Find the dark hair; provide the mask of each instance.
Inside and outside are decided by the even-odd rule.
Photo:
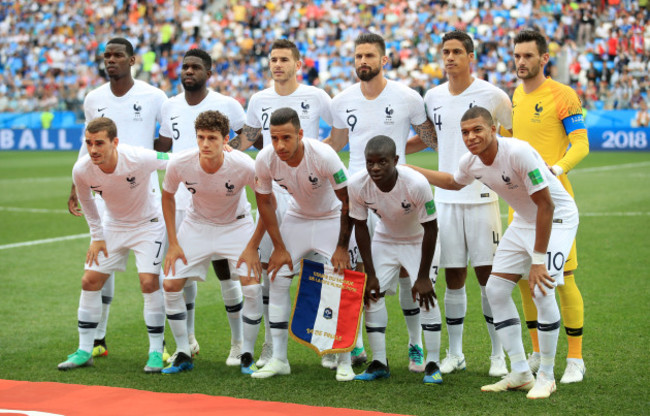
[[[95,119],[94,119],[88,123],[85,130],[90,133],[95,134],[105,130],[110,141],[113,141],[117,136],[117,129],[116,125],[113,120],[106,117],[100,117]]]
[[[278,39],[273,42],[270,49],[271,52],[276,49],[289,49],[293,57],[296,61],[300,60],[300,53],[296,45],[291,41],[287,39]]]
[[[387,136],[383,135],[377,135],[370,139],[366,145],[364,154],[367,155],[372,152],[384,155],[390,158],[396,157],[396,147],[395,143],[393,139]]]
[[[124,38],[118,37],[117,38],[113,38],[111,39],[107,42],[107,46],[111,44],[113,44],[124,45],[126,50],[127,55],[130,57],[134,55],[134,51],[133,46],[130,41]]]
[[[474,52],[474,42],[472,38],[465,32],[458,30],[454,30],[449,32],[448,32],[443,36],[442,40],[442,44],[450,40],[457,40],[461,42],[464,48],[468,54]]]
[[[548,53],[548,47],[546,39],[544,35],[540,32],[536,30],[532,29],[524,29],[517,34],[514,38],[514,45],[517,45],[518,43],[535,42],[539,53],[541,55]]]
[[[491,114],[486,108],[479,106],[473,106],[464,113],[461,119],[461,122],[480,117],[482,117],[488,124],[490,126],[495,125]]]
[[[229,123],[229,119],[225,115],[218,111],[213,110],[209,110],[203,112],[199,114],[194,123],[196,131],[201,130],[216,131],[220,133],[224,137],[228,135],[230,130]]]
[[[354,43],[355,47],[364,44],[375,44],[379,49],[381,53],[381,56],[385,56],[386,50],[385,42],[382,36],[372,33],[363,33],[359,35],[356,39]]]
[[[212,66],[212,59],[210,55],[205,51],[197,48],[189,49],[185,54],[183,59],[190,57],[197,57],[201,59],[206,70],[211,70]]]
[[[295,128],[298,132],[301,128],[300,120],[298,115],[296,111],[288,107],[284,107],[274,111],[271,115],[270,120],[270,126],[280,126],[289,123],[291,123]]]

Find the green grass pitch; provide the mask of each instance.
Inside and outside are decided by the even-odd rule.
[[[584,357],[588,369],[584,383],[558,386],[558,391],[547,401],[530,401],[520,392],[496,394],[481,393],[480,386],[494,381],[487,376],[490,348],[480,305],[479,288],[472,273],[468,279],[468,308],[464,336],[467,371],[445,376],[441,386],[423,386],[420,375],[407,372],[407,335],[397,298],[389,298],[388,355],[393,373],[390,379],[369,384],[336,382],[332,371],[321,368],[319,358],[310,350],[290,340],[291,376],[256,381],[239,373],[239,369],[224,366],[229,347],[229,331],[218,283],[213,273],[198,287],[196,331],[201,347],[194,371],[176,376],[146,375],[141,371],[146,361],[148,341],[142,315],[142,300],[132,258],[126,273],[118,274],[107,338],[110,356],[96,360],[95,367],[60,373],[55,366],[77,347],[76,315],[84,257],[89,239],[83,238],[21,246],[15,244],[88,233],[86,220],[68,215],[66,205],[71,182],[71,168],[76,158],[75,152],[0,152],[0,378],[9,379],[114,386],[165,392],[196,393],[421,415],[445,414],[644,414],[650,402],[648,390],[648,295],[650,288],[648,250],[650,222],[650,153],[591,153],[570,176],[581,214],[578,242],[580,267],[576,275],[585,303]],[[560,334],[555,374],[558,381],[565,367],[566,335]],[[409,157],[409,163],[436,168],[436,153],[423,153]],[[444,279],[441,275],[436,288],[441,300],[444,294]],[[173,352],[173,337],[167,328],[166,339]],[[443,349],[447,344],[447,333],[443,328]],[[527,333],[523,336],[528,349],[530,344]]]

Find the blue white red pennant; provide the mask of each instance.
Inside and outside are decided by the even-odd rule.
[[[293,308],[290,329],[291,336],[297,341],[315,350],[320,355],[328,353],[345,352],[352,350],[355,346],[363,304],[363,297],[366,279],[364,273],[349,270],[345,270],[343,275],[334,273],[333,268],[304,258],[302,264],[298,289]]]

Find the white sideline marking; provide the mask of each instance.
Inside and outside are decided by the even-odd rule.
[[[86,238],[90,237],[89,232],[84,234],[79,234],[59,237],[46,239],[36,240],[18,243],[7,244],[5,245],[0,245],[0,250],[2,250],[21,247],[38,245],[42,244],[53,243],[62,241]]]
[[[577,168],[569,172],[569,175],[573,173],[582,173],[608,171],[629,168],[634,168],[641,167],[650,166],[650,161],[646,162],[642,162],[614,165],[609,165],[597,167],[585,168]]]
[[[68,214],[69,212],[68,210],[60,209],[61,210],[51,209],[26,208],[18,207],[4,207],[0,206],[0,211],[18,212],[25,213],[45,213],[64,214]]]

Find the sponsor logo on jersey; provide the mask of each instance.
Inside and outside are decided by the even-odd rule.
[[[96,110],[100,113],[107,109],[109,107],[105,107],[101,108],[99,108]],[[103,117],[103,114],[102,115]]]
[[[350,113],[356,111],[356,109],[346,109],[346,113]]]
[[[265,112],[271,109],[273,107],[265,107],[267,108],[262,107],[262,112]]]
[[[170,117],[170,120],[174,120],[180,117],[181,116],[176,115],[178,116],[174,116]]]

